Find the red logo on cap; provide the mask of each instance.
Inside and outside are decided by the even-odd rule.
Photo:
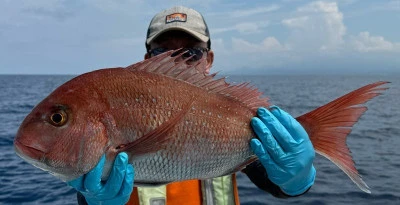
[[[186,22],[187,18],[187,15],[183,13],[175,13],[173,14],[167,15],[166,18],[166,24],[174,22]]]

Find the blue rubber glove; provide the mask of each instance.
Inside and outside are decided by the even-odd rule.
[[[78,191],[82,193],[86,200],[89,205],[104,204],[104,205],[108,204],[113,205],[123,204],[127,203],[130,197],[133,188],[134,174],[134,170],[132,165],[128,163],[128,157],[126,153],[122,152],[123,153],[119,153],[115,159],[114,164],[108,179],[105,183],[101,181],[101,176],[105,161],[105,156],[103,155],[98,164],[88,173],[74,180],[66,183],[73,187]]]
[[[313,185],[316,173],[316,171],[312,163],[315,156],[315,152],[312,144],[306,132],[299,122],[290,115],[276,106],[271,106],[270,111],[264,108],[258,108],[257,113],[258,117],[254,117],[251,121],[252,126],[259,139],[252,139],[250,143],[252,150],[258,157],[260,161],[267,171],[268,177],[272,182],[279,186],[284,193],[293,196],[298,195],[303,193]]]

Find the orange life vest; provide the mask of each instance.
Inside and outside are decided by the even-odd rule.
[[[161,198],[145,199],[148,200],[161,200],[153,204],[179,205],[187,204],[194,205],[207,205],[207,200],[211,200],[205,198],[207,193],[214,192],[218,189],[226,189],[226,190],[218,193],[226,194],[228,187],[219,186],[220,182],[217,181],[218,184],[210,189],[205,187],[204,184],[205,181],[199,180],[186,180],[188,181],[177,182],[171,183],[166,185],[164,190],[165,197]],[[233,199],[229,200],[231,202],[222,202],[222,204],[229,205],[233,204],[235,205],[239,205],[239,199],[237,187],[235,173],[228,179],[231,179],[230,187],[229,188],[228,195],[231,195]],[[144,195],[143,197],[140,189],[147,189],[145,188],[139,188],[135,187],[129,200],[127,204],[130,205],[138,205],[151,204],[153,203],[150,201],[143,202]],[[213,197],[220,197],[222,196],[213,195]]]

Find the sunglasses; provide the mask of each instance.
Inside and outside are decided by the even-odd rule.
[[[192,48],[183,48],[173,53],[171,56],[172,57],[176,56],[182,53],[183,53],[182,56],[184,58],[192,57],[187,61],[194,62],[200,60],[203,56],[204,51],[205,52],[208,52],[209,50],[208,48],[194,47]],[[156,56],[165,52],[166,52],[172,49],[170,49],[159,47],[161,48],[157,48],[149,50],[148,53],[152,56]]]

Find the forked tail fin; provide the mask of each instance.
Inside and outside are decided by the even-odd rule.
[[[389,82],[377,82],[365,86],[351,92],[327,104],[316,109],[297,118],[296,119],[300,122],[307,132],[316,152],[322,155],[330,160],[349,176],[352,181],[364,192],[371,193],[368,186],[361,178],[356,168],[349,149],[346,144],[346,137],[351,131],[352,127],[358,120],[363,113],[367,110],[367,106],[361,105],[372,99],[388,88],[380,88],[380,86]]]

